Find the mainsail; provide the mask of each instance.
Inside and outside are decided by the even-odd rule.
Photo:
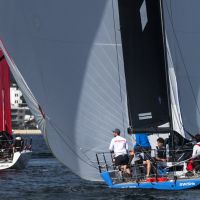
[[[171,115],[168,101],[167,82],[166,76],[168,76],[165,60],[165,48],[163,40],[162,14],[159,0],[145,1],[146,0],[134,1],[124,0],[119,2],[119,8],[121,28],[122,40],[124,56],[127,91],[128,95],[129,111],[130,125],[135,129],[141,129],[143,130],[149,127],[156,127],[170,122]]]

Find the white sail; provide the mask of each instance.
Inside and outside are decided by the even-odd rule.
[[[117,0],[61,0],[59,1],[51,0],[47,2],[38,0],[32,1],[17,1],[5,0],[0,9],[1,16],[0,21],[1,25],[0,34],[6,47],[19,68],[20,71],[42,108],[46,115],[46,130],[45,134],[49,145],[55,156],[75,173],[84,178],[90,180],[99,180],[99,176],[95,153],[99,151],[107,151],[112,137],[112,132],[113,128],[117,127],[121,129],[124,135],[128,124],[125,82],[123,66],[122,50],[121,43]]]
[[[173,130],[177,132],[183,136],[184,138],[185,136],[185,132],[184,132],[182,119],[179,102],[178,92],[177,81],[175,72],[173,63],[169,46],[168,41],[166,38],[167,57],[168,61],[169,79],[170,90],[171,100],[171,106],[172,116]]]

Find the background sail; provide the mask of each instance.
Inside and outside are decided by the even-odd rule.
[[[0,42],[0,47],[3,57],[4,55],[6,65],[4,64],[5,70],[11,71],[17,83],[23,94],[23,96],[28,104],[31,111],[34,115],[37,123],[42,131],[43,132],[45,132],[45,123],[44,116],[41,110],[37,101],[26,83],[24,79],[19,71],[17,67],[13,61],[9,56],[1,40]],[[11,122],[11,116],[10,112],[9,114],[10,110],[7,115],[10,114],[10,115],[6,117],[10,120],[10,124]],[[9,110],[10,108],[10,98],[11,97],[7,97],[7,101],[9,98],[9,100],[7,104],[9,104]],[[9,84],[10,82],[10,78],[7,74],[8,74],[8,71],[5,75],[4,79],[8,76],[9,80]],[[10,94],[10,86],[9,88],[9,96]],[[8,96],[8,94],[6,95]]]
[[[12,127],[11,114],[10,95],[10,72],[8,64],[3,53],[2,49],[0,47],[0,132],[5,131],[9,134],[11,135],[12,133]]]
[[[186,137],[191,137],[187,133],[188,132],[194,135],[200,131],[200,97],[199,93],[200,89],[200,78],[199,76],[200,72],[200,68],[199,66],[200,62],[199,58],[200,46],[200,34],[199,17],[199,13],[200,1],[198,0],[189,1],[185,0],[177,0],[175,1],[163,1],[165,14],[166,29],[171,53],[177,80],[178,86],[179,96],[179,100],[182,116],[183,123],[183,127],[186,132]]]
[[[1,3],[0,12],[0,21],[1,25],[0,34],[3,39],[5,45],[31,90],[41,106],[46,115],[46,139],[55,156],[75,173],[86,179],[93,180],[99,180],[99,176],[95,154],[98,151],[107,151],[112,137],[112,132],[113,128],[117,127],[121,129],[124,136],[128,123],[126,97],[122,52],[119,23],[117,0],[63,0],[57,1],[53,0],[49,0],[48,3],[39,0],[31,1],[22,1],[18,2],[7,0]]]
[[[169,122],[169,111],[167,97],[166,79],[165,70],[163,39],[162,31],[160,7],[160,0],[147,0],[149,1],[142,0],[134,1],[124,0],[119,2],[119,8],[121,29],[124,59],[125,65],[125,71],[128,96],[129,110],[130,124],[135,128],[140,128],[155,127]]]

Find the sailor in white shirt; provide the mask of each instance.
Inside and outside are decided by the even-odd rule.
[[[113,132],[113,135],[114,137],[111,141],[109,149],[112,152],[114,152],[115,162],[115,164],[116,166],[121,165],[127,165],[129,161],[128,152],[128,144],[125,138],[121,137],[120,134],[120,130],[116,128]]]

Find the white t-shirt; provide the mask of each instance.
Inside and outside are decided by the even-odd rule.
[[[120,155],[127,154],[128,148],[128,144],[125,138],[124,138],[120,136],[115,136],[117,137],[114,137],[111,141],[109,149],[110,151],[114,151],[115,157],[119,156]]]
[[[196,145],[194,145],[194,147],[193,147],[193,153],[192,153],[192,156],[195,156],[195,155],[200,154],[200,146],[197,146],[200,145],[200,142],[198,142]],[[198,145],[197,144],[198,144]]]

